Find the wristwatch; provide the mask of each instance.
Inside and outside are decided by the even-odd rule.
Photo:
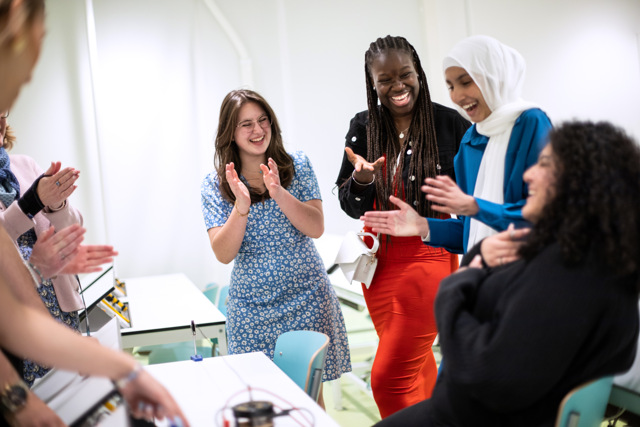
[[[21,409],[26,403],[27,396],[29,392],[28,386],[21,379],[17,383],[11,384],[6,384],[0,395],[0,407],[4,413],[14,413]]]

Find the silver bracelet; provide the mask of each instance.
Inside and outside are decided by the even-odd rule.
[[[362,183],[356,180],[355,175],[354,177],[355,171],[355,169],[354,169],[351,176],[352,180],[357,184],[363,186],[367,186],[373,184],[375,181],[375,173],[373,176],[371,182],[367,183]]]
[[[136,366],[127,376],[114,381],[115,384],[117,388],[121,390],[126,387],[129,383],[135,380],[139,375],[143,368],[143,367],[139,362]]]

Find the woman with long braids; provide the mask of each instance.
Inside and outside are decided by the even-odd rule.
[[[368,110],[359,113],[352,119],[346,138],[345,153],[337,182],[341,207],[350,217],[357,218],[371,210],[384,211],[395,207],[388,202],[391,195],[405,200],[423,216],[438,216],[420,193],[420,186],[425,178],[445,174],[454,179],[453,159],[469,123],[454,110],[431,102],[427,81],[418,56],[412,45],[405,38],[388,36],[375,40],[365,54],[365,73]],[[440,280],[457,269],[457,255],[425,245],[419,237],[394,237],[382,235],[377,269],[369,289],[363,288],[365,299],[379,338],[379,345],[372,368],[371,379],[373,394],[382,417],[386,417],[399,410],[429,397],[437,376],[436,364],[431,348],[437,333],[433,312],[433,302]]]

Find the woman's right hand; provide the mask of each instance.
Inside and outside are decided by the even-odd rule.
[[[45,176],[40,179],[37,188],[37,193],[43,205],[53,209],[61,208],[64,202],[74,191],[78,187],[74,185],[79,176],[79,171],[69,167],[65,168],[61,170],[61,162],[52,162],[51,165],[44,174]]]
[[[365,184],[372,182],[374,175],[384,164],[384,157],[380,157],[373,163],[367,162],[362,156],[355,154],[351,148],[345,147],[346,154],[349,161],[354,167],[354,172],[353,176],[358,183]]]
[[[143,369],[134,380],[127,383],[127,385],[120,390],[127,402],[134,417],[147,419],[152,421],[154,417],[160,419],[168,418],[171,426],[189,427],[189,423],[180,408],[166,388],[164,387],[147,372]]]
[[[428,221],[423,217],[408,204],[395,196],[390,196],[389,200],[399,208],[398,210],[380,211],[369,211],[359,218],[364,222],[364,227],[370,227],[374,233],[380,233],[395,236],[420,236],[424,238],[429,232]]]
[[[243,213],[249,212],[251,203],[250,193],[246,186],[239,177],[233,162],[229,163],[225,168],[226,179],[229,184],[231,190],[236,198],[236,209]]]

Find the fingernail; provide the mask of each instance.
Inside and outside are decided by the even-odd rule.
[[[170,424],[171,427],[183,427],[183,422],[180,416],[175,416],[177,417],[169,418]]]

